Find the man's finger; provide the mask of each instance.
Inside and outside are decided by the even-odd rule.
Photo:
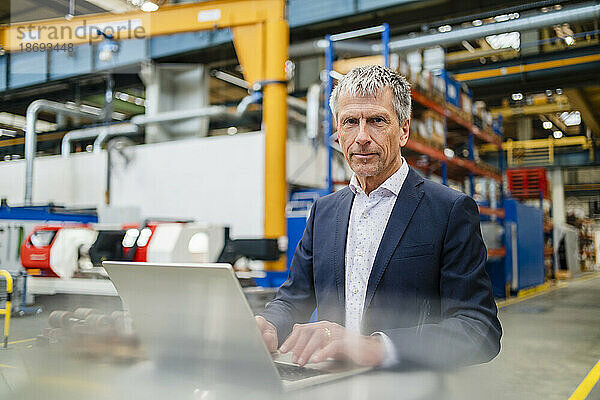
[[[262,335],[263,340],[267,346],[267,347],[270,352],[275,352],[277,348],[277,339],[274,333],[270,331],[265,331]]]
[[[302,366],[306,364],[309,361],[313,354],[324,346],[328,344],[328,336],[323,328],[319,328],[314,330],[312,335],[303,350],[298,359],[298,364]]]
[[[292,349],[295,345],[300,335],[300,333],[303,329],[303,325],[297,324],[295,324],[293,329],[289,336],[286,339],[280,348],[281,353],[286,353]]]
[[[261,332],[264,332],[269,326],[269,324],[264,317],[260,316],[256,316],[255,319],[258,326]]]
[[[298,338],[294,346],[291,350],[293,353],[292,358],[292,362],[296,363],[304,350],[306,345],[311,338],[315,330],[311,328],[305,328],[300,331]]]
[[[342,358],[346,358],[345,356],[340,358],[344,353],[345,345],[342,340],[335,340],[330,343],[314,354],[310,360],[312,362],[322,362],[330,358],[335,358],[333,359]]]

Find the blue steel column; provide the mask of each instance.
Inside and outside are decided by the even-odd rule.
[[[442,180],[442,184],[446,186],[448,186],[447,167],[447,162],[443,161],[441,164]],[[444,123],[444,153],[447,146],[447,122],[445,114],[443,119]]]
[[[503,143],[503,119],[502,115],[498,115],[498,132],[496,132],[500,137],[501,144],[498,151],[499,168],[502,179],[499,186],[500,192],[500,203],[503,208],[504,194],[503,188],[504,166],[504,153],[502,145]]]
[[[472,161],[474,161],[474,136],[472,132],[469,132],[468,139],[468,159]],[[474,176],[473,172],[469,172],[469,177],[470,193],[472,197],[473,197],[475,193]]]
[[[331,72],[333,69],[334,54],[333,43],[330,35],[326,35],[325,39],[327,40],[328,44],[325,51],[325,69],[326,75],[325,98],[325,106],[326,110],[325,115],[325,119],[324,140],[327,151],[328,162],[327,179],[327,188],[330,193],[333,192],[332,161],[333,163],[332,156],[333,158],[331,143],[331,137],[333,133],[332,115],[329,106],[329,101],[333,88],[333,79],[331,76]]]
[[[384,65],[389,68],[390,64],[389,49],[390,36],[390,32],[389,25],[386,23],[382,24],[383,28],[381,36],[382,42],[382,53],[384,60]]]

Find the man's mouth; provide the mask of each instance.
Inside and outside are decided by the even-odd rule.
[[[367,159],[370,157],[375,156],[378,154],[376,153],[353,153],[353,156],[357,157],[359,159]]]

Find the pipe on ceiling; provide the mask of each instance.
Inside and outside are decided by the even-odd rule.
[[[130,123],[125,123],[121,124],[117,124],[108,126],[101,126],[74,130],[67,133],[63,138],[61,144],[61,154],[63,158],[68,158],[70,154],[70,146],[72,141],[77,140],[96,138],[94,145],[94,152],[98,152],[105,140],[109,137],[121,135],[132,135],[139,132],[139,127]]]
[[[446,45],[458,43],[464,40],[470,40],[492,35],[513,31],[531,30],[558,24],[576,22],[594,19],[600,17],[600,4],[589,5],[571,8],[564,8],[559,11],[537,14],[532,16],[524,17],[504,22],[491,23],[475,27],[461,28],[448,32],[417,36],[392,40],[389,45],[391,51],[404,51],[419,48],[425,48],[437,45]],[[379,51],[382,46],[379,44],[373,45],[374,50]]]
[[[289,46],[288,54],[290,58],[296,58],[321,54],[324,52],[328,45],[328,40],[323,39],[304,42],[296,43]],[[349,53],[359,55],[368,55],[374,52],[371,44],[364,42],[360,43],[356,42],[334,42],[333,46],[336,52]]]
[[[458,29],[443,33],[427,34],[411,37],[407,36],[392,38],[389,44],[390,51],[406,51],[421,48],[459,43],[465,40],[476,39],[491,35],[513,31],[530,30],[563,23],[571,23],[600,18],[600,4],[592,3],[584,6],[564,8],[562,10],[522,17],[517,19],[504,22],[500,22]],[[309,56],[322,54],[328,45],[325,39],[296,43],[289,46],[289,56],[292,58]],[[335,50],[360,55],[380,54],[382,45],[380,43],[334,42]]]
[[[93,144],[93,150],[96,154],[100,152],[104,143],[108,138],[121,135],[126,136],[133,135],[139,133],[139,127],[134,124],[127,123],[125,124],[120,124],[111,126],[107,126],[102,129],[100,133],[96,138]]]
[[[154,123],[160,123],[178,121],[200,117],[207,117],[230,116],[234,115],[224,106],[209,106],[196,109],[182,110],[163,112],[149,116],[145,115],[138,115],[131,118],[131,123],[138,125],[144,125]]]

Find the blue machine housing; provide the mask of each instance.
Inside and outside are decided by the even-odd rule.
[[[279,287],[287,279],[289,270],[293,256],[305,230],[308,217],[313,204],[320,197],[330,193],[325,189],[313,189],[309,190],[302,190],[293,192],[287,205],[286,214],[288,245],[286,253],[286,271],[267,271],[265,278],[255,278],[256,283],[260,286],[267,287]]]
[[[525,205],[513,199],[507,199],[503,202],[505,213],[504,223],[506,256],[502,259],[489,261],[485,266],[491,280],[495,297],[506,297],[507,288],[514,294],[521,290],[543,284],[545,280],[544,251],[543,212],[540,208]],[[513,265],[513,255],[516,255],[516,265]]]
[[[90,223],[98,223],[98,218],[95,209],[70,209],[53,205],[12,207],[2,204],[0,207],[0,220],[16,220],[39,221],[43,222],[45,221],[68,222],[81,223],[85,224]]]

